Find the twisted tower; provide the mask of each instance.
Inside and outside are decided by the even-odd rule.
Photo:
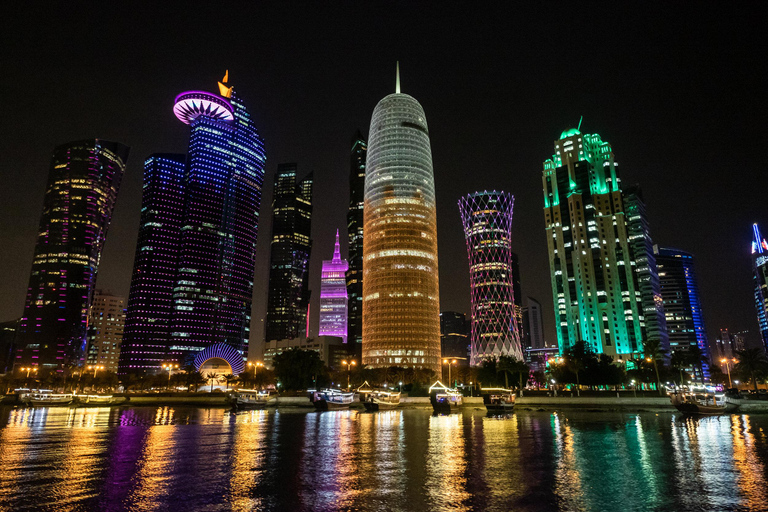
[[[523,359],[518,325],[515,319],[515,310],[512,267],[511,230],[514,197],[506,192],[484,191],[470,194],[460,199],[459,204],[469,257],[471,293],[471,365],[477,365],[486,357],[497,358],[502,355],[509,355],[519,360]]]
[[[413,97],[401,93],[398,70],[395,93],[382,99],[374,109],[370,127],[365,182],[363,265],[363,364],[373,367],[405,366],[425,368],[440,372],[440,340],[436,210],[431,150],[427,124],[423,108]]]

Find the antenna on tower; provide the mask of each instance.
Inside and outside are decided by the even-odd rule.
[[[578,125],[577,130],[580,131],[580,128],[583,120],[583,116],[584,115],[580,116],[580,120]]]
[[[396,93],[399,94],[401,93],[400,83],[399,62],[398,60],[396,63]]]

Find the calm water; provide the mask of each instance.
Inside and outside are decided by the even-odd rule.
[[[319,413],[258,411],[235,415],[221,409],[176,408],[74,409],[13,409],[0,407],[0,510],[271,510],[280,511],[501,510],[768,510],[768,416],[728,416],[685,420],[675,414],[571,413],[520,412],[503,419],[486,417],[482,410],[435,417],[424,409],[372,413],[345,411]]]

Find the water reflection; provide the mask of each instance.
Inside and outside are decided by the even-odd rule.
[[[351,410],[319,413],[302,411],[252,411],[234,415],[223,409],[163,408],[0,408],[0,509],[33,510],[43,503],[56,510],[286,510],[290,512],[345,510],[376,511],[404,510],[604,510],[620,508],[624,510],[763,510],[768,499],[766,468],[768,453],[768,416],[727,416],[685,420],[675,414],[567,413],[519,412],[503,417],[488,417],[479,410],[437,417],[424,410],[400,410],[364,413]]]

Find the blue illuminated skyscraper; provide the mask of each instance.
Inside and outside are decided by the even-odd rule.
[[[768,243],[761,235],[757,224],[753,224],[753,230],[754,238],[752,244],[753,271],[755,302],[758,320],[759,328],[765,349],[768,351]]]
[[[190,362],[196,353],[218,354],[235,374],[241,371],[249,339],[258,221],[265,162],[263,143],[249,114],[226,78],[219,85],[219,94],[197,91],[183,93],[176,97],[174,112],[179,119],[190,126],[189,154],[186,160],[181,155],[152,155],[145,164],[145,185],[139,241],[133,275],[120,366],[120,373],[157,371],[164,360]]]
[[[654,251],[660,284],[671,353],[688,351],[693,346],[698,346],[704,359],[709,359],[709,345],[703,315],[693,255],[687,252],[676,249],[654,247]],[[700,365],[693,364],[691,370],[699,373],[703,369],[703,378],[709,381],[709,370],[707,362]]]
[[[119,143],[96,139],[68,143],[57,147],[53,153],[23,316],[20,321],[16,341],[17,352],[15,364],[35,365],[52,369],[83,362],[85,349],[88,314],[92,299],[101,255],[129,152],[129,148]]]

